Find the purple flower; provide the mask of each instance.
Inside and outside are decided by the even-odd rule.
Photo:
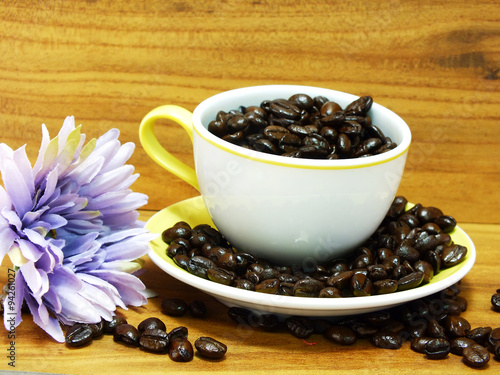
[[[17,325],[21,322],[21,308],[24,301],[29,308],[34,321],[57,341],[64,342],[64,337],[60,324],[95,323],[103,319],[110,320],[117,306],[124,308],[129,305],[138,306],[145,304],[144,284],[133,274],[142,266],[137,259],[147,253],[149,242],[153,237],[138,220],[138,209],[148,201],[146,195],[133,192],[130,187],[138,177],[132,165],[125,165],[135,149],[134,143],[121,144],[118,139],[119,132],[116,128],[85,144],[85,135],[81,133],[81,126],[75,127],[74,117],[67,117],[57,136],[51,140],[46,127],[42,124],[42,142],[36,163],[32,167],[24,147],[14,150],[0,143],[0,168],[3,184],[0,188],[0,261],[8,254],[16,270],[14,304],[4,303],[4,310],[11,312],[14,305]],[[7,313],[3,321],[7,328]]]

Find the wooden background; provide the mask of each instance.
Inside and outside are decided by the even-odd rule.
[[[472,237],[478,249],[478,262],[463,284],[472,309],[468,313],[475,325],[500,326],[499,315],[487,309],[489,297],[500,284],[498,273],[500,208],[500,4],[494,0],[411,1],[227,0],[146,1],[114,0],[17,1],[1,0],[0,11],[0,140],[14,148],[27,144],[30,157],[34,163],[41,140],[41,123],[45,123],[54,137],[68,114],[74,116],[90,140],[115,127],[121,130],[121,142],[135,141],[137,148],[130,162],[141,176],[132,188],[151,197],[142,218],[175,202],[198,195],[197,191],[152,163],[140,145],[137,132],[141,120],[151,109],[163,104],[178,104],[192,111],[199,102],[221,91],[246,86],[277,83],[313,85],[369,96],[405,119],[413,132],[413,141],[399,192],[413,202],[433,205],[454,216]],[[355,368],[361,373],[373,373],[362,358],[367,355],[381,367],[392,365],[393,373],[416,372],[434,374],[433,365],[409,350],[370,353],[366,344],[347,351],[329,346],[320,338],[316,347],[300,346],[287,335],[255,334],[242,345],[230,337],[235,325],[222,318],[223,306],[165,275],[147,260],[145,283],[162,294],[183,295],[204,299],[216,313],[208,323],[213,331],[225,332],[233,353],[224,361],[215,365],[198,360],[183,367],[168,360],[128,350],[105,339],[79,351],[71,351],[51,341],[27,319],[19,328],[20,370],[73,373],[94,373],[92,359],[120,373],[137,373],[146,367],[160,374],[165,368],[196,373],[209,368],[215,372],[255,370],[255,374],[282,373],[309,369],[305,357],[314,362],[318,372],[328,373],[334,365],[343,371]],[[176,156],[192,165],[191,143],[179,126],[166,122],[157,128],[159,138]],[[155,299],[144,309],[129,310],[126,315],[136,324],[148,314],[159,314],[159,299]],[[439,363],[439,372],[461,373],[468,369],[456,359]],[[197,333],[203,332],[199,322],[189,322]],[[7,271],[3,262],[0,277],[5,283]],[[7,369],[5,360],[1,358],[0,369]],[[7,344],[2,333],[2,353]],[[498,369],[499,363],[492,363],[491,371]]]
[[[98,136],[111,127],[121,129],[121,142],[134,141],[138,147],[131,161],[141,177],[133,188],[150,196],[147,209],[158,210],[175,202],[199,194],[194,189],[151,162],[141,147],[138,138],[138,124],[147,112],[161,104],[178,104],[192,111],[200,101],[221,91],[246,86],[275,83],[315,85],[362,95],[368,94],[403,117],[412,129],[413,140],[400,192],[410,200],[440,207],[463,222],[500,223],[500,166],[500,52],[499,3],[494,1],[347,1],[162,1],[6,1],[0,6],[0,139],[14,148],[26,143],[34,161],[40,143],[42,122],[55,135],[66,116],[73,115],[89,138]],[[157,130],[166,147],[183,160],[192,163],[191,145],[183,130],[173,124],[165,124]]]

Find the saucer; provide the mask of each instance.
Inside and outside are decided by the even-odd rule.
[[[324,298],[312,298],[265,294],[241,289],[216,283],[193,275],[179,267],[166,254],[166,245],[159,236],[150,243],[150,250],[148,255],[155,264],[169,275],[212,296],[228,307],[236,306],[263,313],[270,313],[289,316],[330,317],[366,313],[392,307],[439,292],[461,280],[470,270],[475,262],[476,250],[470,238],[458,225],[451,234],[453,242],[467,247],[468,251],[465,259],[458,265],[442,270],[434,276],[430,283],[409,290],[382,295],[376,295],[364,297]],[[151,232],[160,234],[166,229],[181,221],[185,221],[193,227],[199,224],[208,224],[215,227],[205,207],[202,197],[198,196],[174,204],[158,212],[147,221],[146,226]]]

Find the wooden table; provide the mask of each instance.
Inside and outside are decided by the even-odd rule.
[[[41,123],[45,123],[54,137],[66,116],[73,114],[90,140],[113,127],[120,129],[122,142],[134,141],[138,147],[130,161],[141,176],[132,188],[149,196],[150,200],[141,212],[144,219],[166,206],[200,193],[152,162],[140,146],[137,129],[144,114],[160,104],[178,104],[192,111],[200,101],[216,93],[237,87],[274,83],[290,83],[326,87],[361,95],[368,94],[400,115],[412,128],[413,140],[399,193],[411,201],[436,206],[455,217],[477,246],[477,263],[462,282],[462,292],[470,304],[464,315],[474,326],[500,327],[500,314],[490,310],[490,297],[500,285],[499,263],[500,187],[500,83],[500,7],[494,1],[352,1],[341,3],[314,1],[226,1],[202,0],[133,2],[127,1],[11,1],[3,1],[0,10],[0,140],[15,148],[25,145],[33,163],[41,140]],[[205,301],[211,314],[205,319],[164,317],[168,327],[186,325],[193,339],[205,334],[223,340],[229,348],[224,361],[214,362],[195,358],[191,363],[174,363],[166,355],[156,355],[118,345],[108,335],[81,349],[70,349],[53,341],[26,317],[15,333],[16,371],[75,374],[105,373],[202,373],[334,373],[476,373],[451,354],[446,360],[430,361],[411,351],[407,342],[401,350],[374,349],[365,341],[350,347],[338,347],[318,335],[310,338],[311,346],[287,333],[244,331],[227,317],[227,308],[210,297],[171,278],[147,259],[142,281],[159,295],[145,306],[121,311],[133,325],[150,316],[162,316],[159,305],[162,297],[172,296]],[[173,154],[192,166],[191,142],[180,127],[164,121],[158,128],[158,136]],[[0,336],[0,372],[10,369],[6,356],[10,342],[4,329]],[[0,269],[0,283],[7,281],[9,264],[6,258]],[[500,362],[491,361],[487,373],[499,373]]]

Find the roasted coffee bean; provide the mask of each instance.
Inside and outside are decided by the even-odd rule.
[[[175,239],[178,238],[182,238],[189,239],[191,236],[191,228],[181,224],[182,225],[177,224],[170,228],[169,228],[162,232],[162,240],[167,244],[171,242]]]
[[[223,343],[210,337],[201,337],[196,340],[194,345],[200,356],[210,359],[220,359],[226,354],[227,350],[227,346]]]
[[[254,291],[255,289],[255,284],[248,280],[244,279],[236,279],[233,284],[233,288],[234,287],[246,290],[250,290]]]
[[[493,294],[491,298],[492,309],[495,311],[500,312],[500,294],[497,290],[497,293]]]
[[[427,344],[433,338],[427,337],[414,337],[411,341],[411,346],[410,346],[413,351],[424,354],[425,353],[425,349]]]
[[[463,349],[463,362],[467,365],[471,367],[478,368],[485,367],[488,363],[490,359],[490,355],[487,349],[480,345],[474,343],[474,345],[467,347]]]
[[[249,126],[249,122],[247,118],[246,117],[242,115],[232,117],[226,121],[226,128],[229,133],[234,133],[242,131],[244,132],[248,127]]]
[[[314,326],[310,320],[306,318],[300,317],[289,317],[285,319],[285,323],[288,330],[291,334],[298,338],[305,339],[309,337],[314,331]]]
[[[208,258],[201,256],[193,256],[188,263],[188,271],[195,275],[203,278],[208,279],[207,271],[210,269],[216,268],[215,262]]]
[[[188,362],[192,360],[194,355],[193,347],[189,340],[182,338],[175,338],[170,342],[169,351],[169,356],[173,361],[178,362]]]
[[[444,327],[442,327],[436,319],[432,319],[428,322],[427,327],[427,332],[430,337],[437,338],[447,338],[446,333]]]
[[[122,324],[117,326],[115,330],[113,335],[114,341],[118,342],[122,342],[128,345],[139,346],[139,340],[141,335],[139,331],[133,326],[129,324]]]
[[[207,270],[207,275],[208,279],[217,283],[225,285],[230,285],[234,282],[236,275],[234,272],[221,268],[212,268]]]
[[[395,292],[398,288],[398,283],[396,280],[390,279],[385,279],[383,280],[378,280],[374,282],[373,283],[374,290],[375,290],[377,294],[386,294]]]
[[[499,345],[500,345],[500,327],[492,330],[489,335],[487,344],[492,351]]]
[[[351,345],[355,343],[357,338],[355,331],[350,328],[345,326],[339,325],[334,325],[328,328],[327,328],[324,334],[326,338],[334,343],[341,345]]]
[[[279,154],[279,149],[277,145],[276,145],[271,141],[267,139],[260,139],[255,142],[254,146],[255,150],[271,154]]]
[[[294,134],[285,134],[279,139],[278,144],[279,149],[286,153],[293,152],[297,151],[300,146],[301,146],[302,142],[302,141],[299,136],[298,136]]]
[[[111,321],[103,321],[103,332],[107,334],[113,334],[117,326],[121,325],[122,324],[126,324],[127,322],[126,318],[125,318],[121,316],[118,316],[114,315]]]
[[[188,309],[188,304],[187,306],[186,302],[181,299],[177,298],[164,298],[162,301],[161,305],[163,313],[170,316],[181,316],[185,314]]]
[[[487,345],[488,339],[492,331],[492,328],[488,326],[489,327],[479,327],[472,329],[467,333],[466,333],[465,337],[472,340],[476,343],[484,346]]]
[[[442,262],[445,267],[451,267],[463,261],[467,254],[467,248],[461,245],[455,244],[445,248],[442,255]]]
[[[429,359],[442,359],[448,356],[450,349],[450,344],[448,340],[444,338],[433,338],[427,343],[425,349],[425,353]]]
[[[422,282],[424,278],[424,273],[419,271],[417,271],[409,274],[399,279],[398,280],[398,290],[403,291],[401,290],[406,290],[418,287]]]
[[[423,225],[426,223],[433,222],[438,218],[443,216],[443,212],[438,208],[429,206],[430,207],[420,207],[416,212],[416,216],[421,224]]]
[[[321,289],[318,295],[319,298],[343,298],[342,291],[334,287],[326,287],[322,289]]]
[[[423,274],[423,283],[429,283],[434,276],[434,270],[432,266],[429,262],[422,260],[420,260],[414,263],[414,265],[415,271],[422,272]]]
[[[146,329],[141,335],[139,339],[139,344],[140,348],[146,351],[152,352],[159,353],[167,351],[169,344],[169,338],[167,333],[163,329],[155,328],[150,329]]]
[[[447,337],[452,338],[458,337],[462,337],[466,336],[469,332],[471,328],[470,323],[464,318],[459,316],[453,315],[448,315],[444,321],[444,327],[447,333]]]
[[[366,115],[367,112],[371,109],[373,102],[373,101],[372,97],[368,96],[363,96],[348,104],[344,110],[347,113],[351,115],[361,116]]]
[[[434,223],[438,225],[444,233],[449,233],[455,228],[457,224],[455,219],[453,217],[446,215],[444,215],[434,219]]]
[[[384,330],[380,330],[371,337],[371,341],[373,345],[379,348],[388,349],[399,349],[402,345],[402,340],[399,334],[389,331]]]
[[[367,276],[362,273],[355,273],[351,279],[351,288],[353,295],[358,297],[361,296],[370,296],[373,291],[373,285],[371,281]]]
[[[313,278],[306,278],[296,282],[294,286],[293,291],[294,296],[303,297],[318,297],[319,293],[324,287],[323,283]]]
[[[174,328],[169,332],[168,333],[169,341],[171,342],[175,339],[177,338],[186,339],[188,338],[188,328],[184,326],[179,326]]]
[[[94,336],[94,330],[87,324],[82,324],[78,323],[68,328],[67,333],[66,331],[65,341],[68,346],[75,347],[80,347],[85,345],[91,342]]]
[[[207,310],[206,306],[203,301],[196,300],[191,302],[188,305],[188,310],[190,314],[194,317],[200,318],[204,318],[207,314]]]
[[[301,109],[305,110],[309,110],[314,105],[314,101],[310,96],[305,94],[300,93],[298,94],[293,95],[288,99],[288,101],[294,104]]]
[[[255,286],[255,291],[257,292],[269,294],[277,294],[278,290],[279,290],[280,282],[278,279],[267,279],[256,285]]]
[[[475,341],[469,338],[463,337],[456,337],[450,341],[450,352],[453,354],[457,355],[462,356],[463,352],[464,349],[471,346],[475,345],[476,343]]]
[[[166,330],[166,327],[164,323],[159,319],[155,317],[151,317],[144,320],[140,323],[139,324],[137,328],[141,333],[147,330],[157,329]]]
[[[100,322],[92,324],[89,324],[89,327],[92,329],[93,333],[93,339],[100,337],[104,332],[104,322],[102,319]]]
[[[281,99],[277,99],[272,101],[269,108],[271,113],[278,117],[281,117],[289,119],[296,120],[300,118],[302,110],[298,106],[291,102],[287,100]]]

